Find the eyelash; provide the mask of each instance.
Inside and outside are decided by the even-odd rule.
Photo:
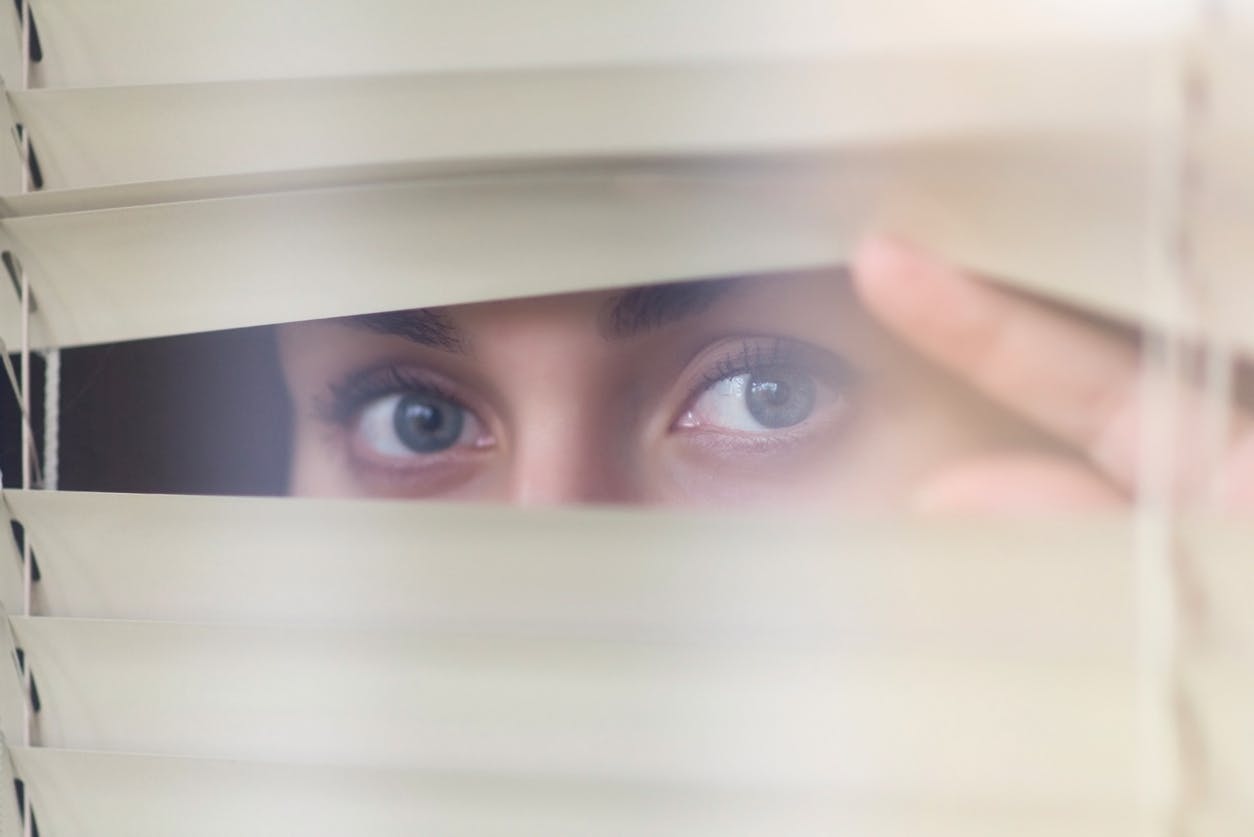
[[[392,364],[352,373],[342,381],[329,384],[329,398],[319,404],[318,410],[323,419],[334,424],[346,427],[351,425],[363,408],[377,399],[400,393],[413,393],[433,395],[450,402],[463,409],[468,409],[463,401],[435,381],[413,368]]]
[[[766,343],[747,340],[741,343],[740,348],[724,355],[716,361],[714,367],[702,375],[701,381],[693,395],[698,395],[719,381],[744,374],[757,373],[782,367],[804,366],[800,344],[781,338],[772,338]]]

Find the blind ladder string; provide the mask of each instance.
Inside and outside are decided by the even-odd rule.
[[[1207,210],[1214,173],[1209,151],[1214,121],[1214,47],[1220,40],[1225,0],[1198,0],[1195,28],[1185,45],[1183,164],[1181,175],[1180,277],[1184,290],[1192,295],[1203,339],[1201,439],[1201,480],[1186,500],[1196,507],[1218,509],[1225,501],[1225,465],[1234,426],[1233,404],[1236,393],[1236,349],[1229,335],[1219,326],[1221,313],[1217,310],[1205,231],[1209,216]],[[1189,575],[1194,567],[1188,554],[1179,554],[1175,575],[1179,613],[1176,691],[1176,707],[1184,783],[1181,789],[1182,815],[1176,829],[1182,833],[1191,830],[1185,814],[1202,806],[1208,796],[1207,740],[1192,691],[1187,663],[1197,648],[1204,598],[1189,594],[1203,588]]]
[[[1207,328],[1218,324],[1223,314],[1213,290],[1213,281],[1208,262],[1197,241],[1189,252],[1194,293],[1200,294],[1200,324],[1206,337],[1203,356],[1202,385],[1204,393],[1202,425],[1203,452],[1206,481],[1201,501],[1213,511],[1221,509],[1225,502],[1225,461],[1234,427],[1232,406],[1236,400],[1237,349],[1225,328]],[[1198,145],[1202,144],[1212,124],[1212,101],[1203,84],[1210,71],[1206,46],[1216,41],[1224,19],[1223,0],[1204,2],[1201,35],[1195,57],[1194,84],[1199,85],[1192,102],[1194,124],[1198,126]],[[1211,181],[1208,167],[1198,164],[1190,172],[1191,199],[1190,217],[1204,219]]]
[[[1178,342],[1168,330],[1160,334],[1146,328],[1142,338],[1143,358],[1139,394],[1141,420],[1134,527],[1136,552],[1138,777],[1140,832],[1145,837],[1169,837],[1175,833],[1182,810],[1183,755],[1179,708],[1179,620],[1174,548],[1174,475],[1176,468],[1178,377],[1182,366]],[[1184,254],[1188,237],[1186,218],[1186,173],[1191,161],[1188,133],[1189,103],[1182,89],[1192,82],[1188,57],[1171,65],[1172,77],[1162,87],[1167,130],[1149,149],[1156,170],[1157,220],[1147,235],[1146,281],[1143,296],[1143,323],[1168,322],[1183,301]]]
[[[1178,334],[1145,332],[1141,390],[1142,420],[1136,521],[1138,624],[1138,703],[1143,834],[1172,835],[1186,832],[1203,773],[1195,708],[1189,696],[1186,664],[1183,562],[1179,554],[1176,533],[1182,428],[1180,419],[1186,416],[1183,350]],[[1146,322],[1166,322],[1189,301],[1187,291],[1196,291],[1201,280],[1196,227],[1204,157],[1200,152],[1208,95],[1208,69],[1204,59],[1204,36],[1214,8],[1205,0],[1198,0],[1190,29],[1184,30],[1165,104],[1170,116],[1159,153],[1159,236],[1150,235],[1152,251],[1144,302]],[[1216,410],[1213,400],[1225,385],[1208,367],[1207,411]],[[1223,420],[1210,414],[1203,416],[1206,432],[1224,434]],[[1207,355],[1208,364],[1216,365],[1224,360]],[[1166,820],[1157,817],[1165,803]]]
[[[21,269],[22,312],[21,319],[22,409],[23,413],[22,478],[24,490],[29,490],[33,459],[31,447],[33,443],[31,424],[29,420],[31,391],[29,326],[31,303],[29,276],[23,265]],[[33,711],[31,692],[32,682],[30,660],[24,655],[22,659],[23,695],[23,745],[29,747],[32,741]],[[21,0],[22,26],[21,49],[22,90],[30,89],[30,45],[31,23],[30,0]],[[23,615],[29,618],[32,612],[33,562],[30,537],[28,533],[23,539]],[[29,131],[24,129],[21,133],[22,178],[21,187],[23,194],[29,192],[31,184]],[[24,786],[22,798],[22,824],[24,837],[33,837],[33,813],[30,790]]]
[[[31,295],[28,274],[22,269],[21,274],[21,396],[23,415],[29,417],[30,401],[30,359],[29,328]],[[29,660],[23,655],[21,669],[24,690],[23,711],[23,745],[29,747],[32,739],[33,711],[31,696],[31,668]],[[22,541],[23,573],[23,616],[28,617],[32,614],[33,561],[30,536],[28,532]],[[30,490],[33,459],[31,447],[32,439],[30,422],[24,419],[22,425],[22,490]],[[30,794],[27,789],[22,795],[24,837],[32,837],[32,818]]]
[[[61,369],[61,357],[59,349],[49,349],[43,353],[45,364],[44,405],[43,415],[44,425],[44,433],[42,453],[41,485],[44,490],[53,491],[58,490],[59,472],[59,444]]]

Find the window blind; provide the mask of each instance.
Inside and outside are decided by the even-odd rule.
[[[531,229],[530,249],[508,239],[470,254],[422,253],[372,218],[345,223],[353,204],[405,200],[380,210],[408,230],[429,228],[428,207],[452,227],[457,217],[438,204],[446,199],[484,207],[443,239],[493,236],[491,218],[511,201],[464,177],[467,173],[537,176],[536,166],[632,160],[637,174],[685,194],[643,196],[623,177],[611,182],[640,200],[733,202],[722,189],[744,188],[740,171],[691,183],[682,171],[655,171],[660,160],[715,155],[835,155],[836,163],[800,175],[804,191],[818,191],[836,217],[810,214],[830,231],[822,261],[838,261],[867,217],[882,218],[980,269],[1124,315],[1144,316],[1136,302],[1160,240],[1155,208],[1189,46],[1187,4],[1162,0],[1121,18],[1122,5],[1046,7],[1014,16],[982,3],[950,17],[936,4],[871,12],[800,0],[788,8],[721,13],[698,5],[575,13],[560,4],[531,10],[518,22],[489,4],[466,13],[387,3],[350,27],[348,6],[282,15],[236,27],[228,7],[215,11],[211,27],[201,11],[140,7],[103,22],[77,5],[47,10],[40,35],[82,45],[79,58],[47,56],[31,72],[50,86],[9,91],[12,118],[29,128],[47,194],[9,196],[4,242],[45,290],[34,345],[68,345],[416,305],[569,290],[577,280],[545,277],[484,289],[481,274],[500,275],[481,251],[564,251]],[[1249,134],[1236,99],[1244,52],[1244,35],[1198,45],[1224,125],[1203,155],[1223,186],[1207,203],[1216,244],[1237,263],[1248,257],[1238,230],[1251,187],[1240,140]],[[354,57],[326,44],[372,31],[383,21],[443,44],[429,53],[378,44]],[[709,265],[649,265],[633,271],[628,262],[600,283],[585,270],[582,287],[683,277]],[[1214,283],[1228,312],[1210,327],[1241,341],[1249,329],[1238,281]],[[384,183],[432,172],[463,175],[420,200]],[[345,303],[334,290],[349,257],[356,272],[381,276]],[[1157,317],[1196,331],[1202,318],[1193,299]],[[411,280],[427,264],[451,277],[435,292]],[[738,222],[753,230],[777,207],[753,206]],[[538,199],[506,178],[517,214]],[[764,260],[780,269],[819,257],[803,252]],[[346,65],[337,78],[311,56],[337,55]],[[138,34],[119,22],[138,19],[149,47],[127,51]],[[298,16],[309,31],[266,30]],[[12,312],[0,332],[11,346],[17,331]],[[116,325],[109,328],[81,321],[89,311]],[[223,27],[248,33],[189,39]],[[569,219],[553,219],[548,235],[561,236]],[[1076,226],[1104,231],[1101,236],[1068,235]],[[639,35],[664,28],[679,42]],[[124,327],[118,309],[145,321]],[[74,63],[94,55],[91,73]],[[249,294],[247,307],[223,302]],[[747,236],[724,235],[727,248]]]
[[[1136,612],[1134,531],[1124,520],[971,525],[965,521],[792,522],[623,511],[521,511],[426,507],[400,503],[9,492],[8,503],[38,538],[40,617],[10,617],[14,640],[34,662],[41,705],[33,749],[13,748],[14,765],[29,773],[42,833],[160,833],[196,813],[177,833],[209,834],[226,826],[255,834],[278,827],[336,834],[353,820],[397,832],[428,822],[472,829],[482,822],[469,803],[509,806],[511,827],[589,827],[596,822],[724,833],[730,812],[746,808],[745,834],[778,822],[816,833],[846,822],[879,833],[970,833],[1031,820],[1042,832],[1133,833],[1137,821]],[[1213,798],[1190,815],[1237,818],[1247,799],[1249,673],[1242,661],[1250,636],[1243,595],[1251,570],[1231,548],[1249,539],[1250,525],[1193,521],[1181,531],[1196,594],[1207,600],[1209,652],[1190,661],[1190,714],[1216,777]]]
[[[1128,516],[1031,522],[815,519],[597,510],[530,511],[385,502],[142,496],[6,489],[3,503],[34,557],[5,540],[0,573],[10,665],[0,666],[6,778],[20,780],[21,798],[0,788],[0,833],[156,835],[406,833],[871,834],[1237,834],[1248,828],[1254,799],[1249,522],[1170,512],[1150,496]],[[334,315],[843,263],[865,226],[887,224],[1008,283],[1205,344],[1217,355],[1254,348],[1246,225],[1254,189],[1241,81],[1249,75],[1252,8],[1226,2],[1222,17],[1176,0],[1036,3],[798,0],[771,4],[538,2],[217,2],[33,0],[0,16],[7,117],[21,138],[5,148],[0,246],[34,298],[25,342],[18,296],[0,306],[0,334],[8,346],[44,349]]]

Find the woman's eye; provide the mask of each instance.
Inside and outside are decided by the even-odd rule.
[[[679,423],[679,427],[713,427],[747,433],[786,429],[803,423],[813,415],[820,401],[819,387],[812,376],[798,369],[780,368],[737,374],[720,379],[701,392]]]
[[[481,434],[478,422],[474,415],[459,405],[434,393],[420,392],[400,392],[377,398],[362,409],[356,427],[357,442],[374,456],[393,459],[440,453],[460,444],[474,444]]]

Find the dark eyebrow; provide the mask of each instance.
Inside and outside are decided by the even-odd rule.
[[[448,316],[436,308],[423,308],[361,315],[341,318],[340,322],[381,334],[398,336],[420,345],[453,353],[464,354],[468,352],[467,342],[464,334]]]
[[[735,279],[721,278],[632,288],[616,296],[607,302],[600,315],[599,330],[605,339],[626,339],[703,312],[738,284]]]
[[[601,335],[607,340],[631,338],[706,310],[738,284],[733,277],[637,287],[624,291],[611,298],[601,311],[598,324]],[[380,334],[399,336],[416,344],[452,353],[467,354],[469,350],[467,338],[450,317],[438,308],[422,308],[351,316],[338,319],[345,324]]]

